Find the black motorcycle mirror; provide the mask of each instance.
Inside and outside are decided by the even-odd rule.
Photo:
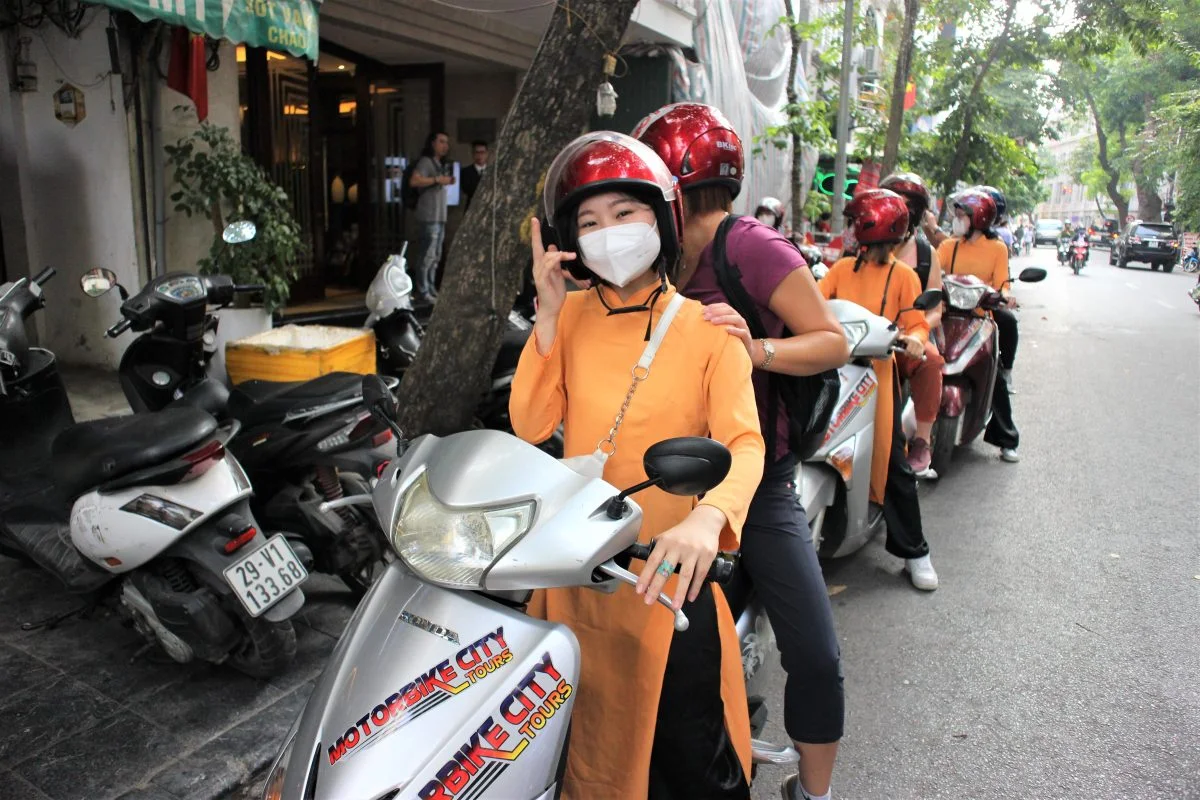
[[[656,486],[671,494],[683,496],[698,496],[712,489],[725,479],[731,466],[731,454],[725,446],[708,438],[698,437],[680,437],[662,441],[648,448],[643,457],[643,464],[648,480],[626,489],[610,501],[606,510],[607,516],[612,519],[620,519],[627,509],[626,498],[651,486]]]
[[[363,404],[374,416],[387,424],[396,435],[398,440],[403,440],[403,434],[396,422],[397,407],[394,399],[390,391],[382,379],[376,374],[368,374],[363,376],[362,383]]]
[[[1023,282],[1033,283],[1042,281],[1047,277],[1047,273],[1045,269],[1033,267],[1027,267],[1020,272],[1018,279]]]
[[[114,287],[118,289],[122,300],[128,299],[128,293],[119,283],[115,274],[112,270],[101,268],[95,268],[84,273],[80,279],[80,285],[83,292],[91,297],[99,297],[111,291]]]
[[[912,307],[901,309],[896,316],[897,321],[901,314],[914,310],[926,311],[931,309],[943,302],[944,296],[942,290],[938,289],[931,289],[923,292],[915,299]]]

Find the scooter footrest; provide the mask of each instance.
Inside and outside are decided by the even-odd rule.
[[[7,535],[20,549],[40,566],[61,581],[71,593],[85,594],[96,591],[110,581],[114,576],[83,557],[71,542],[69,526],[64,522],[47,520],[43,521],[26,521],[8,526]]]

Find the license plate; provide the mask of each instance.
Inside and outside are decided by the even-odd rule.
[[[251,617],[258,617],[278,602],[307,578],[307,572],[282,534],[277,534],[260,547],[224,570],[223,575]]]

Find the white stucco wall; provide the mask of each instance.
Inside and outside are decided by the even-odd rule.
[[[81,273],[96,266],[110,268],[131,292],[140,288],[152,273],[154,222],[153,198],[148,199],[152,251],[140,261],[138,249],[146,241],[136,195],[138,182],[134,115],[125,111],[121,76],[111,75],[105,25],[94,20],[77,39],[70,39],[50,25],[28,34],[32,40],[30,54],[38,70],[38,92],[16,93],[9,90],[13,58],[1,38],[0,99],[0,184],[9,188],[0,199],[0,211],[7,267],[10,277],[35,273],[45,266],[54,266],[59,273],[47,286],[47,307],[35,316],[38,342],[54,351],[62,362],[115,368],[130,339],[128,335],[109,341],[102,333],[119,318],[117,293],[95,299],[84,296],[77,285]],[[166,264],[159,271],[188,271],[208,249],[212,233],[208,222],[175,213],[168,198],[165,219]],[[240,138],[237,67],[233,45],[222,42],[220,70],[209,73],[209,119]],[[193,103],[156,80],[160,100],[158,145],[173,144],[198,126]],[[55,118],[53,95],[67,81],[85,92],[86,118],[72,129]],[[146,178],[152,180],[151,161],[147,151]],[[166,170],[166,194],[172,191],[170,170]],[[163,71],[169,53],[163,52]]]
[[[190,218],[174,211],[169,195],[174,191],[172,172],[168,166],[165,170],[166,190],[165,223],[166,263],[159,266],[159,272],[194,271],[196,260],[207,254],[212,243],[213,229],[208,219]],[[222,40],[219,54],[220,64],[218,70],[208,72],[209,123],[228,128],[235,141],[240,141],[240,127],[236,46]],[[166,87],[165,82],[160,82],[160,146],[174,144],[197,130],[199,125],[194,105],[188,97]],[[167,59],[164,54],[162,67],[165,73]]]
[[[70,39],[49,24],[32,34],[30,53],[38,69],[38,91],[14,94],[9,88],[12,54],[0,43],[5,75],[0,92],[7,93],[0,107],[0,149],[4,154],[4,184],[15,178],[20,187],[18,203],[11,198],[3,209],[8,269],[12,275],[53,265],[59,273],[46,287],[47,307],[36,315],[39,342],[54,351],[63,362],[114,366],[127,342],[106,340],[102,332],[116,320],[117,298],[90,299],[81,293],[77,280],[84,271],[99,266],[114,270],[123,283],[140,286],[130,168],[130,149],[120,76],[109,76],[110,64],[104,25],[94,21],[77,39]],[[55,119],[53,95],[67,81],[85,91],[86,118],[73,128]],[[15,228],[23,241],[10,246],[9,228]]]

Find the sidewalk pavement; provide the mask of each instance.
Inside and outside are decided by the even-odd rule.
[[[0,623],[0,800],[204,800],[225,796],[262,771],[278,750],[353,610],[353,599],[339,580],[315,574],[305,583],[306,606],[294,619],[299,651],[289,671],[269,681],[251,679],[231,669],[202,663],[179,665],[157,652],[135,658],[144,640],[108,610],[96,610],[86,618],[72,617],[52,629],[22,630],[22,623],[42,620],[80,605],[43,571],[0,556],[0,607],[8,612]],[[77,420],[128,412],[114,374],[90,370],[67,370],[64,374]]]

